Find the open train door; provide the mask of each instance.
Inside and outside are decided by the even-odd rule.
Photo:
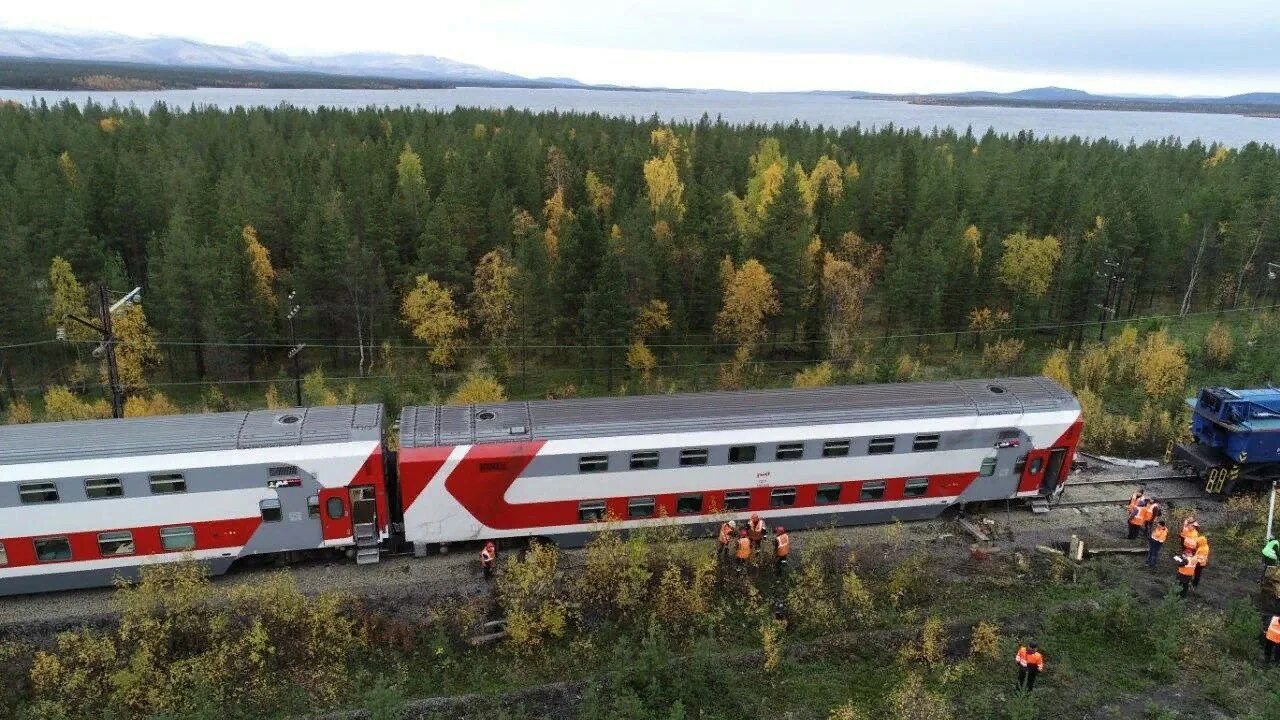
[[[378,528],[377,503],[375,488],[369,484],[349,487],[349,496],[351,511],[352,532],[357,548],[357,564],[365,564],[378,562],[380,555],[379,549],[380,541]]]
[[[1058,487],[1068,449],[1064,447],[1057,447],[1050,451],[1045,471],[1042,477],[1042,484],[1040,490],[1040,495],[1050,496]]]

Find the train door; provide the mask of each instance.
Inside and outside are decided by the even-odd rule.
[[[1068,449],[1058,446],[1050,451],[1040,490],[1041,495],[1049,495],[1057,489]]]
[[[352,535],[358,544],[378,543],[378,536],[377,507],[375,490],[373,486],[363,485],[349,488],[349,497],[351,509],[351,527]]]

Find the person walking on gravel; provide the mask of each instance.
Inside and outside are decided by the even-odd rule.
[[[1148,516],[1149,510],[1146,498],[1140,498],[1137,504],[1130,510],[1130,514],[1128,522],[1128,532],[1127,539],[1132,540],[1137,539],[1147,525],[1149,519]]]
[[[760,518],[758,514],[753,513],[750,517],[748,525],[749,536],[752,549],[754,552],[759,553],[767,529],[764,521]]]
[[[492,541],[487,541],[484,545],[480,553],[480,561],[485,581],[491,579],[496,565],[496,544]]]
[[[1192,582],[1192,586],[1197,588],[1200,583],[1203,570],[1208,564],[1210,553],[1210,548],[1207,536],[1201,535],[1197,539],[1197,548],[1194,555],[1196,563]]]
[[[1267,664],[1276,663],[1280,663],[1280,615],[1272,615],[1265,630],[1264,651],[1264,660]]]
[[[1149,536],[1148,540],[1149,544],[1146,564],[1151,568],[1155,568],[1159,554],[1167,538],[1168,530],[1167,526],[1163,520],[1156,520]]]
[[[736,557],[738,567],[740,571],[744,570],[750,560],[752,551],[750,538],[748,536],[748,532],[744,528],[740,533],[737,543]]]
[[[1139,485],[1137,489],[1132,493],[1126,507],[1126,534],[1131,541],[1135,536],[1131,522],[1134,512],[1145,493],[1145,485]]]
[[[788,562],[790,543],[789,535],[783,526],[777,526],[774,540],[775,544],[776,570],[777,574],[781,575],[784,571]]]
[[[718,559],[722,561],[727,561],[730,556],[730,547],[732,543],[733,535],[736,528],[736,523],[732,520],[726,520],[720,527],[718,538]]]
[[[1044,669],[1044,656],[1038,649],[1037,643],[1032,642],[1024,646],[1020,646],[1015,657],[1015,661],[1019,667],[1017,682],[1018,689],[1027,692],[1032,691],[1037,677]]]

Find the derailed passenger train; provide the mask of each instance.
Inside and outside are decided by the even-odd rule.
[[[56,423],[0,427],[0,596],[107,585],[118,577],[134,579],[145,564],[194,557],[219,575],[241,560],[342,550],[359,563],[377,562],[382,552],[411,547],[419,553],[458,542],[536,537],[573,547],[603,526],[629,528],[670,521],[707,533],[724,518],[756,514],[791,528],[929,519],[960,503],[1048,496],[1059,490],[1069,472],[1082,427],[1079,405],[1067,390],[1046,377],[517,402],[470,406],[407,407],[400,416],[396,448],[383,441],[383,407],[363,405]]]

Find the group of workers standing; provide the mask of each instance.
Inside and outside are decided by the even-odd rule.
[[[754,555],[760,554],[768,528],[758,514],[752,513],[745,528],[738,530],[736,520],[727,520],[722,523],[718,536],[718,556],[723,560],[727,560],[732,552],[739,569],[745,569]],[[790,551],[790,535],[782,525],[775,528],[773,540],[773,553],[776,571],[780,574],[785,571]],[[735,530],[737,534],[736,542],[734,538]]]
[[[1151,568],[1155,568],[1160,554],[1168,539],[1169,528],[1163,517],[1163,507],[1154,497],[1147,493],[1145,486],[1139,486],[1132,494],[1127,504],[1126,529],[1130,541],[1144,534],[1149,546],[1145,563]],[[1209,564],[1210,546],[1208,539],[1201,531],[1200,526],[1193,514],[1183,520],[1179,533],[1181,550],[1173,556],[1177,567],[1177,580],[1181,587],[1179,594],[1180,598],[1186,598],[1191,588],[1198,588],[1204,569]]]

